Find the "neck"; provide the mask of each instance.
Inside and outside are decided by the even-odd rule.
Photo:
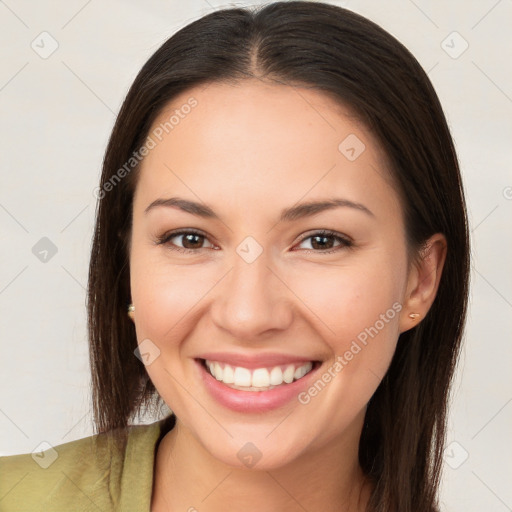
[[[354,430],[357,436],[333,441],[319,449],[312,449],[285,466],[269,470],[246,469],[229,466],[211,456],[190,432],[177,419],[175,427],[162,439],[158,449],[155,466],[155,474],[151,507],[152,512],[172,512],[176,511],[205,512],[230,511],[259,512],[303,511],[314,512],[361,512],[365,510],[371,490],[370,484],[365,477],[358,463],[358,442],[361,430],[359,423]]]

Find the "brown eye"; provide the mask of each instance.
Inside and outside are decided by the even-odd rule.
[[[329,231],[320,231],[303,237],[299,245],[303,244],[306,240],[311,240],[309,243],[311,248],[305,248],[306,252],[314,252],[329,253],[336,252],[344,248],[352,246],[352,241],[341,234]]]
[[[193,249],[202,248],[200,247],[204,242],[204,238],[206,238],[201,235],[198,235],[194,233],[189,233],[191,234],[179,235],[178,236],[182,237],[182,243],[184,248]]]
[[[188,230],[180,230],[182,231],[173,232],[165,234],[158,239],[158,244],[166,245],[173,250],[184,252],[196,252],[200,249],[207,248],[209,247],[202,247],[206,240],[213,248],[213,244],[210,243],[204,234]],[[173,241],[175,238],[176,242]]]

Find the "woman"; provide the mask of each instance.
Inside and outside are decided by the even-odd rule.
[[[234,8],[214,12],[188,25],[163,44],[144,66],[129,91],[116,122],[105,155],[89,275],[89,331],[96,435],[53,448],[43,453],[3,457],[0,463],[0,510],[97,510],[250,510],[437,511],[448,393],[459,351],[467,307],[469,248],[465,205],[456,153],[439,100],[420,64],[395,38],[370,21],[343,8],[316,2],[277,2],[255,10]],[[167,404],[173,414],[151,425],[130,425],[142,409]]]

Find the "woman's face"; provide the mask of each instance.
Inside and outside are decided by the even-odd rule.
[[[318,91],[248,80],[235,85],[213,84],[184,92],[168,106],[152,127],[134,198],[130,264],[132,298],[137,336],[150,378],[183,427],[214,457],[234,466],[278,467],[319,450],[354,449],[362,426],[367,403],[387,371],[400,332],[409,327],[402,305],[408,291],[408,263],[401,207],[375,139],[349,112]],[[308,203],[321,203],[325,206],[305,207]],[[213,366],[214,378],[204,361]]]

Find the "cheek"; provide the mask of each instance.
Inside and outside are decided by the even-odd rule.
[[[137,333],[139,341],[141,337],[159,340],[165,340],[171,343],[173,339],[179,340],[180,328],[188,324],[196,306],[200,303],[201,299],[214,284],[205,273],[189,266],[169,267],[154,264],[143,269],[135,260],[131,269],[132,293],[132,299],[136,305]]]
[[[189,266],[171,266],[156,262],[134,257],[131,268],[132,298],[136,308],[136,335],[139,344],[148,339],[158,347],[158,355],[151,364],[146,366],[146,371],[158,391],[172,410],[183,411],[187,409],[189,394],[184,394],[180,382],[186,382],[190,368],[184,367],[180,352],[184,343],[200,320],[202,300],[214,284],[211,277],[204,272]],[[194,395],[199,393],[200,389],[194,390],[195,381],[189,381],[187,388]]]
[[[290,286],[313,314],[309,313],[312,323],[331,353],[333,360],[340,363],[332,373],[338,374],[343,373],[343,377],[335,380],[346,387],[353,380],[363,394],[372,394],[379,379],[383,377],[392,358],[399,333],[399,320],[401,308],[401,292],[405,275],[403,262],[396,257],[392,258],[383,253],[372,255],[372,262],[368,260],[352,265],[324,268],[316,272],[303,273],[300,279],[296,277],[290,282]]]
[[[393,264],[387,256],[375,254],[373,261],[361,261],[352,265],[319,267],[298,273],[289,273],[287,282],[301,300],[317,317],[317,325],[323,324],[322,333],[326,333],[326,338],[339,341],[341,348],[348,335],[355,336],[366,328],[371,326],[397,302],[401,300],[401,293],[405,276],[401,262],[397,261]],[[391,310],[390,315],[396,324],[397,318]],[[333,349],[337,343],[333,341]]]
[[[321,333],[323,342],[327,345],[332,357],[327,363],[315,382],[297,398],[309,413],[304,421],[311,421],[311,429],[316,424],[328,424],[332,426],[319,435],[324,441],[330,436],[338,435],[351,422],[358,411],[362,411],[376,390],[387,370],[394,354],[399,334],[399,318],[402,307],[400,290],[403,277],[400,262],[394,265],[380,257],[381,265],[376,260],[373,265],[355,266],[333,270],[324,275],[317,274],[314,280],[297,281],[295,285],[298,294],[312,311],[316,313],[315,330]]]

